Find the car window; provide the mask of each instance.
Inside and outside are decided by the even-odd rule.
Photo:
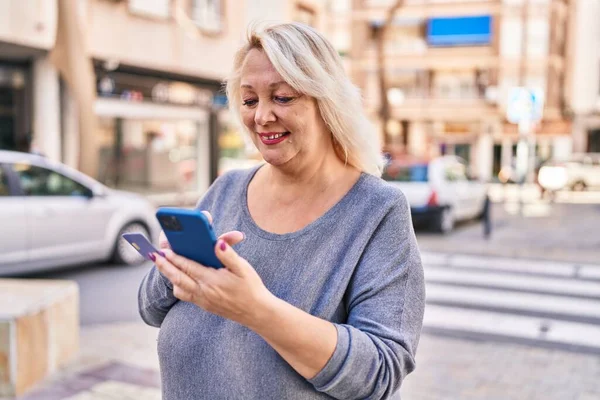
[[[445,174],[446,180],[451,181],[463,181],[467,180],[467,168],[464,164],[456,162],[457,163],[452,163],[446,166],[445,170]]]
[[[87,195],[90,191],[87,187],[55,171],[40,167],[27,164],[15,164],[14,169],[18,176],[24,194],[28,196],[82,196]]]
[[[382,174],[382,178],[387,181],[404,182],[428,182],[428,165],[418,165],[402,166],[393,164],[388,165]]]
[[[0,167],[0,196],[9,196],[10,192],[8,182],[8,177],[2,167]]]

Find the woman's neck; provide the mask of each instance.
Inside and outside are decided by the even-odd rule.
[[[286,203],[298,198],[300,196],[306,198],[323,192],[335,182],[343,179],[344,175],[352,171],[359,173],[356,169],[342,162],[333,151],[324,155],[319,159],[312,160],[301,165],[288,165],[280,167],[268,165],[264,177],[265,181],[276,196],[278,198]]]

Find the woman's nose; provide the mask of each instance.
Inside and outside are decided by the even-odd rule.
[[[254,120],[257,125],[265,125],[270,122],[273,122],[277,119],[271,107],[268,103],[264,102],[259,102],[258,106],[257,104]]]

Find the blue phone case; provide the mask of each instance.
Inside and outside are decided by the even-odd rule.
[[[158,253],[159,250],[154,247],[150,242],[143,234],[139,233],[126,233],[121,236],[136,249],[145,260],[152,261],[148,255],[150,253]]]
[[[217,240],[216,236],[208,220],[202,212],[196,210],[163,207],[158,209],[156,216],[166,236],[173,251],[180,255],[195,261],[206,266],[217,268],[224,267],[217,257],[214,250]]]

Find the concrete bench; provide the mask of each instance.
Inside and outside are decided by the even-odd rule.
[[[0,397],[19,396],[75,357],[79,349],[79,290],[76,282],[55,280],[0,279]]]

